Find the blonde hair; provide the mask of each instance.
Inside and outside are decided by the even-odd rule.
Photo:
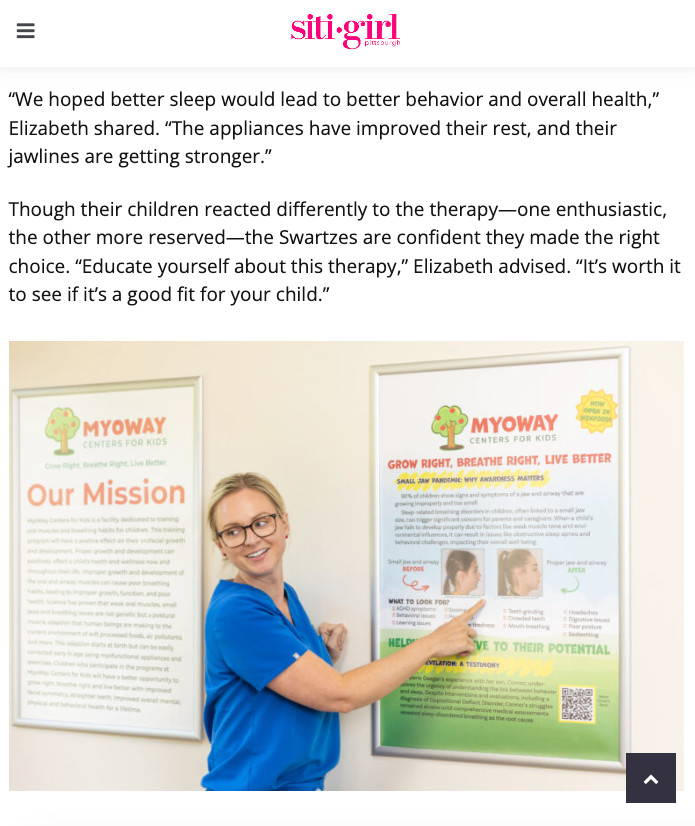
[[[211,495],[207,515],[208,524],[215,543],[218,538],[215,523],[215,510],[220,501],[228,495],[247,489],[260,491],[270,499],[278,514],[284,515],[286,511],[284,500],[274,485],[265,477],[260,474],[252,472],[234,474],[224,478],[217,483]]]

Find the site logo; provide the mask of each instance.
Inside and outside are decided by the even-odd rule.
[[[461,408],[457,406],[441,406],[435,416],[431,426],[432,432],[441,437],[447,439],[447,444],[439,446],[441,450],[459,450],[465,446],[456,444],[454,437],[462,432],[466,426],[469,420],[467,415],[461,411]]]
[[[78,430],[80,425],[80,419],[73,412],[70,408],[62,408],[58,407],[53,410],[49,417],[45,430],[45,434],[48,438],[60,443],[60,449],[54,451],[55,455],[70,455],[75,452],[68,447],[68,441],[74,437]]]
[[[308,14],[306,20],[296,20],[292,22],[292,28],[291,39],[300,40],[336,40],[342,33],[342,46],[350,51],[363,46],[388,45],[397,46],[401,44],[397,34],[397,14],[391,14],[387,20],[374,20],[372,14],[366,15],[366,20],[348,20],[341,25],[334,27],[333,15],[329,14],[324,17]]]

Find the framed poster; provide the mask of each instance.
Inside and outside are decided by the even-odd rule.
[[[373,656],[382,657],[435,629],[484,598],[486,603],[469,624],[477,630],[475,655],[428,661],[408,682],[373,707],[374,753],[623,771],[629,736],[628,637],[629,419],[628,352],[627,348],[506,358],[373,367],[373,547],[374,577]]]
[[[201,612],[201,378],[13,391],[14,687],[14,724],[191,739],[201,739],[202,677]]]

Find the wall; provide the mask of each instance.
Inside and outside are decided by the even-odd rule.
[[[632,368],[632,751],[683,753],[683,672],[683,398],[683,346],[679,343],[619,342],[253,343],[129,342],[65,343],[22,342],[10,345],[10,388],[39,387],[203,375],[204,491],[206,496],[220,477],[239,470],[258,470],[273,479],[286,498],[293,538],[286,556],[285,578],[297,588],[313,621],[344,621],[351,630],[342,668],[356,667],[368,661],[370,654],[369,440],[370,432],[369,366],[376,364],[561,351],[630,344]],[[24,790],[196,790],[205,771],[208,744],[10,726],[10,789]],[[342,718],[343,758],[326,782],[328,790],[541,790],[624,789],[624,776],[619,774],[371,756],[371,710],[362,709]],[[221,574],[217,553],[206,537],[204,559],[204,606]],[[682,762],[679,757],[679,789],[682,785]]]

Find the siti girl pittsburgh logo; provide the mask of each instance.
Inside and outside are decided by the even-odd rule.
[[[374,20],[372,14],[368,14],[364,20],[349,20],[339,25],[334,25],[333,15],[317,16],[308,13],[306,20],[296,20],[292,22],[291,40],[334,40],[341,39],[344,48],[353,50],[363,46],[388,45],[401,45],[397,33],[397,14],[392,14],[385,20]]]

